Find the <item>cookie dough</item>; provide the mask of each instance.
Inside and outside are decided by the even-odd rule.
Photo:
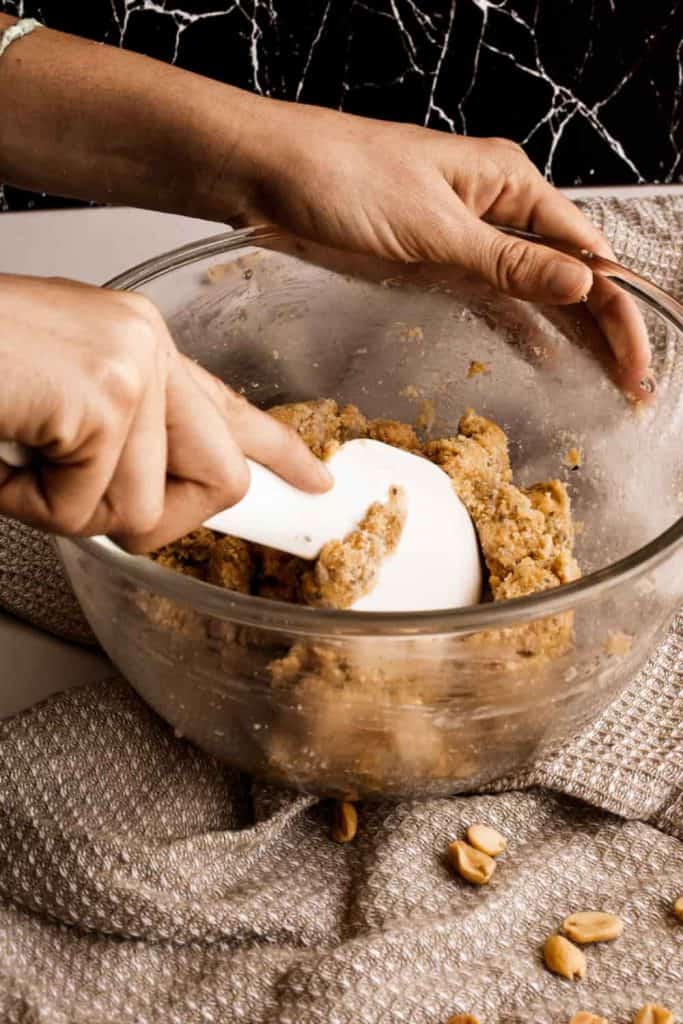
[[[331,399],[278,406],[270,414],[294,428],[318,457],[328,457],[341,442],[366,436],[427,457],[447,473],[474,522],[480,542],[491,598],[499,600],[524,596],[577,579],[581,573],[573,553],[574,531],[568,493],[563,483],[553,479],[522,490],[513,483],[506,436],[499,426],[470,410],[461,418],[457,435],[421,443],[412,425],[386,419],[368,420],[354,405],[340,407]],[[398,490],[386,504],[374,506],[354,534],[327,545],[314,563],[232,538],[222,537],[202,528],[155,553],[152,557],[165,566],[243,593],[324,607],[346,608],[369,589],[383,557],[394,549],[405,513]]]
[[[373,504],[357,528],[344,539],[331,541],[323,547],[312,568],[303,573],[300,593],[305,604],[326,608],[348,609],[360,598],[371,592],[383,559],[396,549],[406,517],[405,496],[400,488],[392,488],[387,502]]]

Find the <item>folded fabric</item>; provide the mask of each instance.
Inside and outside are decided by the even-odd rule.
[[[0,937],[0,1020],[48,1024],[139,1024],[143,1022],[278,1024],[444,1024],[451,1013],[470,1011],[484,1024],[564,1024],[581,1008],[600,1012],[613,1024],[626,1024],[640,1005],[652,999],[679,1010],[683,1007],[683,934],[671,908],[683,885],[683,842],[649,824],[621,819],[564,796],[532,791],[361,807],[356,841],[342,847],[331,841],[328,804],[262,786],[211,760],[173,734],[120,680],[64,694],[0,726]],[[549,974],[540,959],[543,942],[571,912],[609,909],[625,919],[625,934],[616,942],[588,948],[588,975],[576,983]],[[475,821],[490,823],[507,837],[509,846],[488,886],[478,889],[455,876],[446,861],[447,845]],[[665,762],[659,797],[678,795],[677,831],[681,833],[683,701],[678,697],[678,747]],[[575,777],[589,779],[593,760],[578,753]],[[683,660],[673,666],[672,684],[681,687]]]

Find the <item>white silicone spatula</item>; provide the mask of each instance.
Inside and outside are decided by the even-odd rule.
[[[335,482],[331,490],[322,495],[310,495],[297,490],[264,467],[250,462],[252,478],[248,493],[237,505],[214,516],[205,524],[218,531],[282,550],[309,559],[315,558],[327,541],[343,538],[360,524],[371,504],[387,500],[391,486],[403,487],[407,504],[406,519],[396,551],[383,561],[374,590],[354,603],[354,611],[411,611],[440,609],[477,603],[481,599],[482,575],[477,541],[472,521],[445,473],[426,459],[374,440],[358,439],[346,443],[326,462]]]
[[[236,505],[213,516],[205,525],[217,531],[274,548],[308,559],[314,559],[328,541],[343,538],[360,524],[371,504],[387,500],[391,486],[404,488],[408,514],[395,552],[383,561],[374,590],[357,601],[353,609],[367,611],[412,611],[442,609],[477,603],[481,598],[482,576],[476,535],[470,517],[445,473],[426,459],[374,440],[358,439],[346,443],[326,462],[334,480],[333,489],[319,496],[301,492],[264,467],[248,459],[252,479],[246,496]],[[19,468],[29,464],[30,454],[15,442],[0,442],[0,460]]]

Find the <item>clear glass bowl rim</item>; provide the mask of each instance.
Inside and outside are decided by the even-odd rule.
[[[144,557],[129,555],[105,537],[59,541],[71,544],[145,588],[215,618],[279,632],[305,636],[364,636],[370,638],[457,635],[507,627],[519,622],[550,616],[574,609],[605,594],[624,583],[637,579],[668,559],[683,542],[683,515],[657,538],[618,561],[574,582],[527,597],[461,608],[421,612],[360,612],[317,609],[234,593],[166,569]],[[141,263],[109,281],[104,287],[120,290],[133,290],[167,273],[200,260],[286,236],[270,227],[254,227],[222,233],[194,242]],[[624,269],[624,285],[662,315],[663,311],[653,299],[653,291],[663,295],[675,315],[665,317],[683,334],[683,310],[677,301],[631,271]],[[602,261],[612,278],[620,282],[617,265]],[[600,274],[604,270],[593,262],[592,269]]]

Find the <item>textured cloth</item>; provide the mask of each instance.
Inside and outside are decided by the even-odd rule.
[[[626,1024],[645,1001],[658,1001],[683,1016],[683,930],[670,909],[683,890],[683,617],[678,618],[665,642],[632,686],[586,734],[521,777],[499,783],[497,794],[361,807],[358,837],[346,847],[330,842],[328,804],[264,786],[226,768],[179,739],[118,680],[69,692],[0,725],[0,1020],[38,1024],[122,1024],[220,1022],[224,1024],[440,1024],[455,1012],[474,1012],[483,1024],[564,1024],[579,1008],[601,1013],[613,1024]],[[588,207],[626,261],[672,290],[683,290],[682,200],[664,199],[631,203],[604,200]],[[567,914],[581,909],[609,909],[624,916],[626,931],[617,943],[587,949],[588,975],[578,984],[549,975],[540,961],[540,947]],[[445,862],[446,845],[475,820],[488,822],[509,837],[509,847],[488,887],[477,889],[455,878]],[[5,603],[60,632],[60,621],[30,593],[47,577],[38,565],[51,549],[32,547],[30,533],[22,531],[23,542],[36,554],[30,574],[14,562],[6,527],[0,558],[11,559],[0,580]],[[54,561],[47,574],[55,593],[66,592]],[[67,631],[73,636],[75,609],[67,601]]]
[[[0,517],[0,607],[44,630],[68,640],[85,644],[95,644],[95,639],[68,583],[53,541],[46,535],[11,519]]]

